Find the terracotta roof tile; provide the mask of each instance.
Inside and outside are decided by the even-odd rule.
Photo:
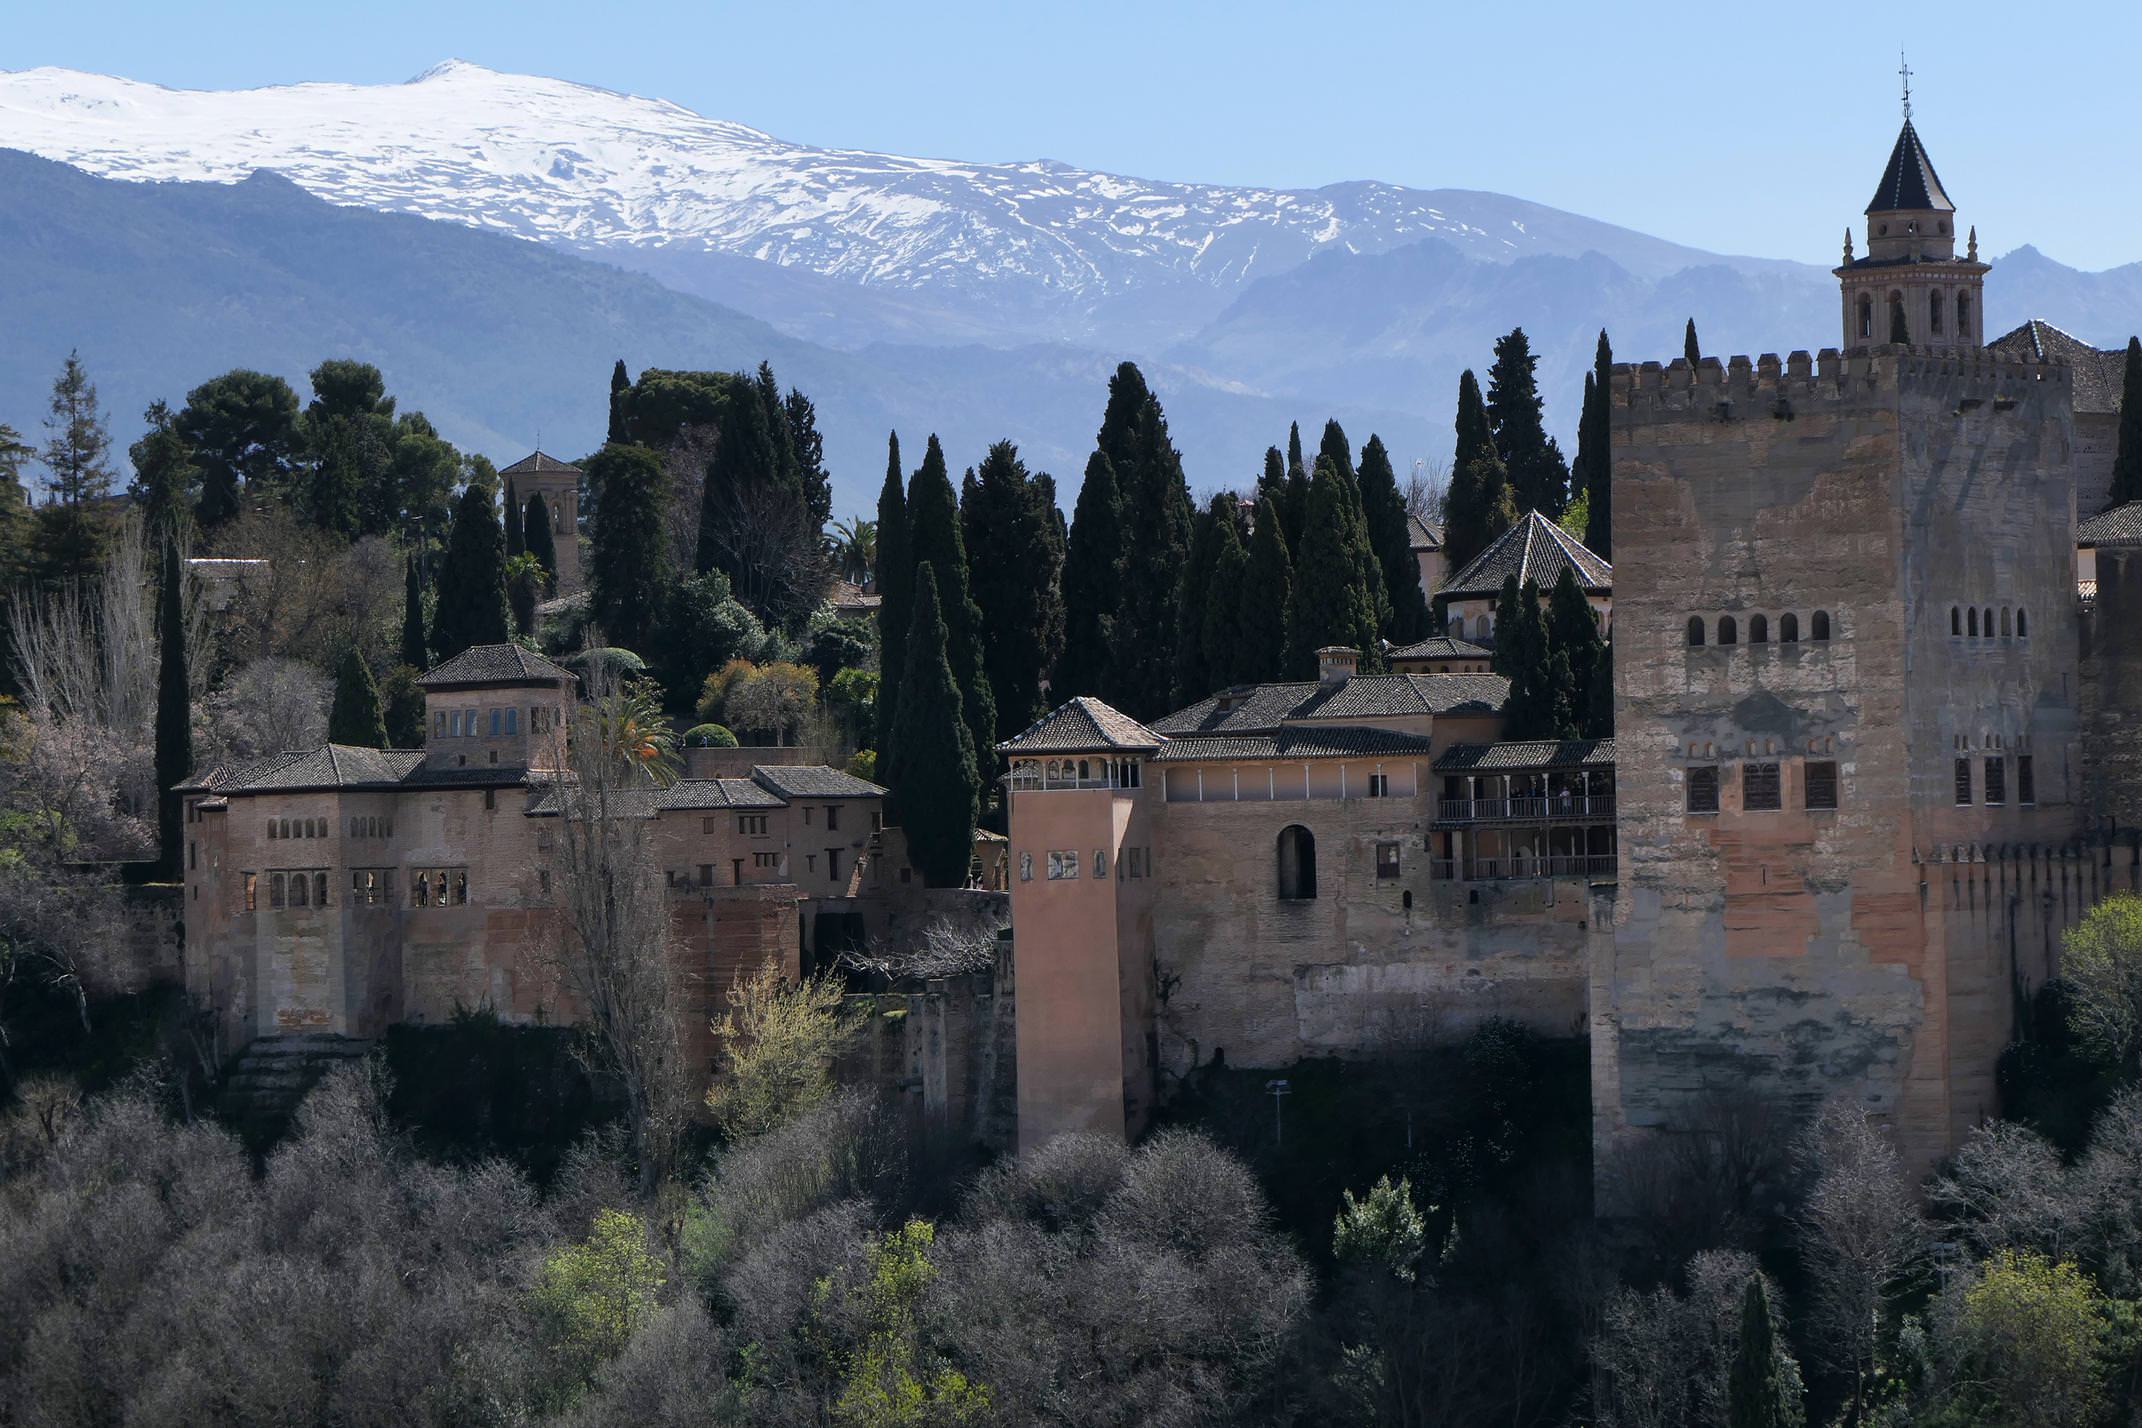
[[[819,765],[765,765],[754,767],[752,778],[758,785],[784,798],[810,797],[816,798],[883,797],[888,792],[885,788],[842,771]]]
[[[1448,636],[1436,636],[1414,644],[1389,650],[1385,655],[1386,661],[1450,659],[1489,659],[1493,653],[1486,648],[1461,639]]]
[[[1432,768],[1437,772],[1512,769],[1533,769],[1590,766],[1612,766],[1614,759],[1614,741],[1610,738],[1597,740],[1527,741],[1452,745],[1437,758]]]
[[[1608,592],[1612,585],[1612,565],[1585,547],[1574,537],[1535,511],[1526,514],[1445,585],[1440,594],[1456,598],[1476,598],[1498,596],[1507,577],[1514,575],[1520,585],[1530,579],[1543,595],[1552,589],[1564,567],[1573,568],[1579,586],[1589,592]]]
[[[581,474],[581,469],[571,464],[562,462],[538,450],[501,470],[500,474],[505,476],[546,473],[564,473]]]
[[[1158,748],[1162,741],[1155,731],[1095,698],[1080,695],[1049,713],[1017,735],[997,746],[999,751],[1024,753],[1041,752],[1091,752],[1122,749],[1130,750]]]
[[[573,673],[542,655],[518,645],[508,643],[472,646],[424,673],[414,683],[425,688],[496,684],[572,684],[577,679]]]

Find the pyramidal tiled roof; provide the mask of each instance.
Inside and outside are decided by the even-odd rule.
[[[580,468],[568,463],[562,462],[538,450],[501,470],[501,475],[514,475],[552,473],[580,473]]]
[[[577,678],[573,673],[538,653],[515,644],[487,644],[470,647],[429,670],[414,682],[423,688],[465,685],[546,683],[572,683]]]
[[[1017,735],[997,746],[1003,752],[1091,752],[1115,749],[1157,749],[1164,740],[1151,729],[1094,697],[1080,696],[1054,710]]]
[[[2142,545],[2142,499],[2114,507],[2079,524],[2076,538],[2078,546]]]
[[[1988,350],[2043,361],[2063,361],[2071,370],[2072,410],[2089,413],[2112,413],[2120,409],[2125,379],[2125,351],[2099,349],[2041,319],[2032,319],[1986,344]]]
[[[1409,512],[1407,519],[1410,549],[1416,550],[1440,550],[1444,541],[1443,527],[1425,521]]]
[[[1384,655],[1388,662],[1442,659],[1489,659],[1492,651],[1476,644],[1449,636],[1434,636],[1414,644],[1391,649]]]
[[[1612,565],[1580,543],[1577,539],[1535,511],[1529,512],[1500,536],[1468,566],[1445,585],[1442,595],[1461,598],[1499,595],[1506,578],[1514,575],[1520,586],[1530,579],[1543,594],[1552,589],[1564,567],[1573,567],[1579,587],[1594,592],[1611,591]]]
[[[1954,206],[1947,196],[1910,120],[1907,117],[1874,197],[1865,212],[1926,211],[1954,212]]]

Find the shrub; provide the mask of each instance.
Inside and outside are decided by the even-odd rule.
[[[701,723],[690,728],[683,739],[687,747],[708,748],[732,748],[738,746],[738,740],[728,728],[718,723]]]

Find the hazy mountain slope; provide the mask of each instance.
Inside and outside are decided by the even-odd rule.
[[[809,148],[669,103],[449,61],[402,85],[301,84],[231,92],[186,91],[51,68],[0,74],[0,142],[117,178],[233,181],[268,167],[334,203],[410,212],[574,246],[730,254],[882,288],[925,293],[965,327],[1036,336],[1103,336],[1112,344],[1177,337],[1216,314],[1234,290],[1325,251],[1375,252],[1434,235],[1481,259],[1599,251],[1634,273],[1653,277],[1713,258],[1696,250],[1498,194],[1353,182],[1307,191],[1161,182],[1097,173],[1049,161],[978,163]],[[711,279],[682,284],[707,296]]]
[[[2129,337],[2142,332],[2142,262],[2093,273],[2069,268],[2026,245],[1996,260],[1986,280],[1987,336],[1999,336],[2031,318],[2043,318],[2094,345],[2105,348],[2123,348]]]
[[[743,315],[578,256],[448,224],[328,205],[269,175],[234,184],[118,184],[24,154],[0,151],[0,313],[0,417],[35,437],[53,375],[69,348],[81,348],[123,447],[140,429],[139,412],[156,396],[177,402],[192,384],[235,365],[280,372],[304,393],[304,373],[323,356],[353,356],[379,363],[404,407],[425,410],[452,441],[508,461],[538,439],[552,452],[577,456],[602,440],[610,365],[748,368],[763,358],[817,399],[842,511],[874,505],[887,430],[897,426],[915,448],[935,429],[957,465],[978,461],[989,440],[1011,436],[1033,463],[1064,477],[1067,504],[1093,436],[1115,357],[1066,347],[885,347],[847,354],[799,341]],[[1325,407],[1223,391],[1175,369],[1152,369],[1196,485],[1247,480],[1264,445],[1283,436],[1288,419],[1321,420]],[[1379,428],[1397,453],[1428,450],[1434,422],[1347,405],[1338,409],[1358,437]]]

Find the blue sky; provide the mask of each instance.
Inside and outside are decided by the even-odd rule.
[[[1951,194],[1992,255],[2029,241],[2060,261],[2091,269],[2142,259],[2142,183],[2133,149],[2132,56],[2142,36],[2142,8],[2132,4],[1760,6],[1728,4],[1301,4],[1264,0],[1065,4],[580,3],[375,0],[361,7],[173,0],[4,1],[0,68],[56,64],[188,87],[236,87],[315,79],[398,82],[449,56],[650,94],[802,142],[977,159],[1045,158],[1152,177],[1305,186],[1355,178],[1506,192],[1710,249],[1831,262],[1871,191],[1898,126],[1897,47],[1908,42],[1919,128]]]

